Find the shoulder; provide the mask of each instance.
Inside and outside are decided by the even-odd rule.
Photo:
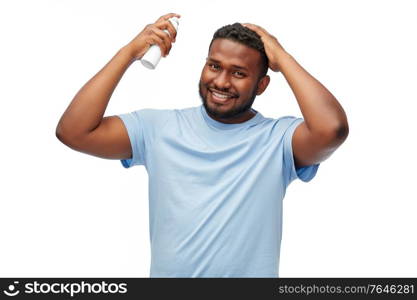
[[[131,113],[138,117],[152,119],[152,118],[156,118],[156,119],[161,117],[168,116],[172,114],[173,114],[174,110],[168,109],[158,109],[149,108],[145,108],[137,110],[136,110]]]
[[[146,108],[135,111],[139,114],[149,117],[167,117],[177,115],[182,115],[193,114],[197,112],[198,107],[188,107],[190,108],[170,109],[160,109]]]
[[[303,122],[303,120],[304,119],[293,116],[282,116],[278,118],[263,118],[261,123],[259,124],[264,127],[269,128],[274,134],[283,135],[289,131],[287,130],[295,129],[299,124]]]
[[[187,116],[195,114],[195,108],[171,109],[161,109],[147,108],[143,108],[123,115],[128,115],[129,119],[131,119],[138,124],[141,124],[143,127],[151,129],[161,129],[169,124],[174,125],[179,122],[184,118],[187,118]]]
[[[187,116],[191,116],[200,113],[201,106],[197,106],[195,107],[189,107],[185,108],[175,109],[172,110],[174,114],[178,115]]]
[[[171,109],[160,109],[146,108],[142,108],[144,109],[139,109],[129,113],[127,114],[134,118],[137,122],[142,123],[145,125],[150,124],[154,125],[161,126],[165,123],[171,118],[175,115],[175,110]]]
[[[290,126],[295,123],[298,121],[296,120],[301,120],[303,119],[293,116],[283,116],[273,120],[281,126],[285,127],[286,126]]]

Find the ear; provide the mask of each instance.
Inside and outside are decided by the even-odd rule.
[[[257,90],[256,94],[259,95],[261,95],[266,89],[269,84],[270,80],[270,77],[267,75],[264,76],[264,77],[260,79],[257,86]]]

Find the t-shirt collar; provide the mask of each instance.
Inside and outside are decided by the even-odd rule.
[[[204,119],[208,125],[216,128],[226,130],[245,127],[248,127],[255,124],[262,116],[260,113],[252,108],[251,109],[255,114],[252,118],[246,121],[245,122],[232,124],[224,123],[218,121],[209,116],[203,104],[201,104],[200,109],[202,115]]]

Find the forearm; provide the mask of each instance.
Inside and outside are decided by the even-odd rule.
[[[72,137],[76,138],[92,131],[100,124],[112,94],[122,76],[133,61],[131,53],[127,47],[122,47],[116,54],[104,67],[81,88],[75,96],[70,104],[62,116],[57,126],[56,132],[58,136]]]
[[[342,107],[333,95],[317,80],[312,76],[287,52],[283,51],[279,57],[279,68],[292,90],[295,96],[307,126],[311,132],[320,134],[325,133],[335,133],[339,136],[344,135],[348,129],[348,124],[346,115]]]

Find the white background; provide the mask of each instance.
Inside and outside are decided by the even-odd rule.
[[[165,13],[174,12],[182,15],[177,41],[169,57],[162,60],[156,70],[150,72],[137,61],[128,69],[115,91],[105,115],[120,114],[143,108],[182,108],[200,105],[197,84],[211,38],[216,28],[239,21],[258,24],[276,36],[285,49],[310,73],[329,89],[345,109],[350,125],[350,134],[347,140],[329,159],[322,163],[316,177],[309,183],[295,181],[289,186],[284,202],[283,237],[281,250],[280,277],[382,277],[417,276],[417,222],[415,120],[416,106],[417,1],[252,1],[73,1],[0,1],[0,85],[1,174],[0,203],[0,277],[42,276],[47,277],[148,277],[150,261],[148,217],[147,175],[144,166],[124,169],[119,161],[102,159],[74,151],[59,142],[55,135],[57,122],[78,90],[112,58],[115,53],[137,35],[144,27]],[[268,118],[289,115],[302,116],[292,92],[281,73],[270,73],[272,80],[266,92],[255,101],[254,108]]]

